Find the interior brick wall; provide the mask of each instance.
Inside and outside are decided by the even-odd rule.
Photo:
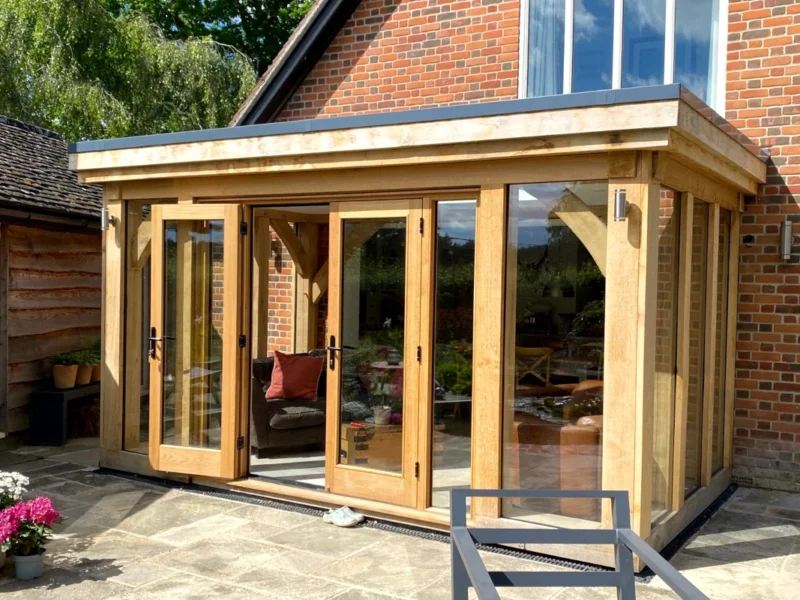
[[[786,215],[795,223],[800,222],[800,210],[796,196],[800,191],[800,3],[792,0],[758,0],[730,3],[726,115],[729,121],[771,153],[767,184],[762,187],[758,196],[747,202],[741,228],[740,263],[736,367],[736,389],[734,447],[734,476],[741,482],[762,487],[800,491],[800,339],[800,252],[796,247],[788,264],[779,257],[779,225]]]
[[[276,120],[282,121],[372,113],[436,106],[510,99],[517,98],[520,1],[516,0],[439,1],[435,0],[365,0],[358,7]]]
[[[294,296],[294,269],[291,257],[276,233],[270,228],[272,254],[269,262],[268,323],[268,354],[272,355],[275,350],[285,353],[292,353],[294,347],[293,334]]]

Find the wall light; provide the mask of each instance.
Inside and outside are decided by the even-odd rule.
[[[626,198],[626,189],[616,189],[614,193],[614,220],[618,222],[624,221],[630,208],[630,206]]]
[[[781,225],[780,236],[780,248],[782,259],[786,261],[790,260],[793,240],[793,223],[786,216]]]

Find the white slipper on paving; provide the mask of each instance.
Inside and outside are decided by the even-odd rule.
[[[332,509],[323,514],[323,522],[335,525],[339,527],[354,527],[364,520],[364,516],[356,513],[347,507],[343,507],[336,509]]]

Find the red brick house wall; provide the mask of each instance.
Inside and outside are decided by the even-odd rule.
[[[435,106],[515,99],[518,91],[519,21],[520,0],[469,0],[453,1],[421,0],[365,0],[358,7],[276,120],[284,121],[392,111]]]
[[[779,224],[788,214],[793,222],[800,222],[800,210],[795,194],[800,193],[800,3],[793,0],[756,0],[730,3],[726,117],[737,127],[771,153],[767,182],[757,197],[748,202],[742,219],[737,344],[734,443],[734,477],[742,483],[764,487],[800,491],[800,260],[800,252],[796,249],[788,264],[781,259],[778,248]]]

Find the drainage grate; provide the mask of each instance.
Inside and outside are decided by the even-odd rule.
[[[207,496],[308,515],[321,518],[326,510],[310,506],[285,501],[270,499],[236,491],[220,490],[192,483],[186,483],[139,475],[107,468],[101,468],[96,471],[102,474]],[[478,549],[484,551],[543,564],[585,572],[610,572],[614,569],[607,568],[578,561],[554,557],[526,550],[495,545],[477,544]],[[731,485],[726,491],[671,542],[661,553],[669,561],[720,508],[735,492],[737,486]],[[450,534],[416,526],[396,523],[370,517],[360,526],[442,543],[450,545]],[[647,568],[635,577],[636,583],[649,583],[654,577],[653,571]]]

